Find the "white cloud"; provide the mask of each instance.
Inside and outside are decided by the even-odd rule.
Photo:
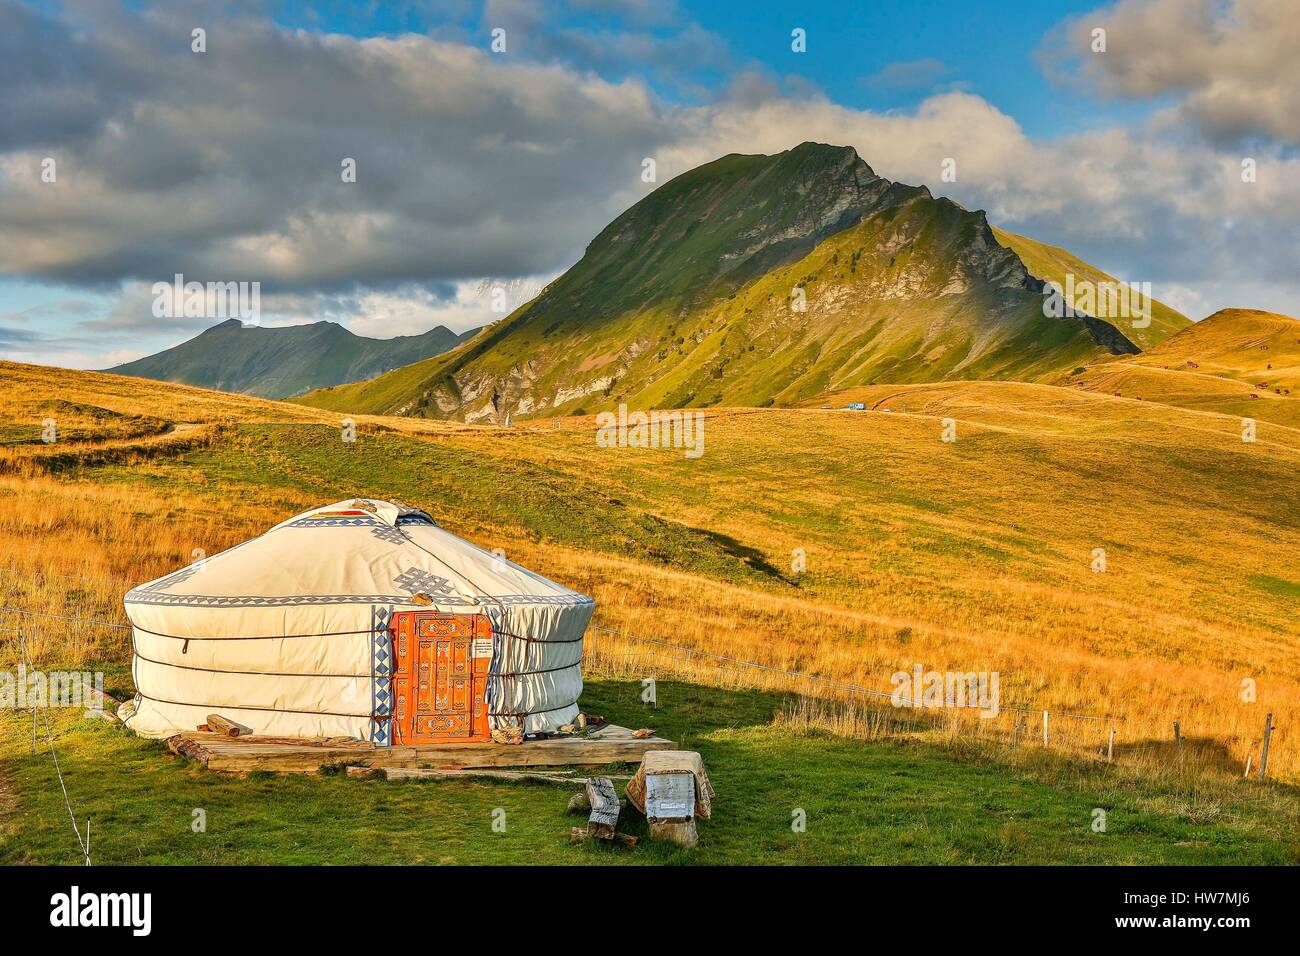
[[[1070,19],[1051,34],[1039,53],[1040,60],[1054,75],[1074,80],[1104,95],[1141,98],[1175,97],[1177,114],[1216,140],[1230,140],[1254,135],[1293,144],[1300,143],[1300,109],[1296,106],[1300,85],[1300,11],[1292,0],[1122,0],[1115,4]],[[1105,29],[1106,51],[1093,53],[1092,33],[1097,28]]]
[[[373,286],[453,280],[487,273],[534,274],[569,259],[618,211],[604,201],[637,180],[641,159],[665,132],[660,111],[643,83],[613,82],[562,67],[494,57],[483,49],[416,35],[360,39],[277,29],[263,21],[214,18],[207,29],[221,50],[201,57],[173,40],[193,16],[164,6],[139,16],[97,5],[78,9],[78,25],[29,11],[14,17],[6,45],[45,46],[65,64],[40,89],[44,110],[32,110],[26,84],[0,84],[0,115],[14,121],[0,139],[0,272],[74,283],[152,282],[180,272],[199,280],[256,280],[282,288]],[[41,159],[56,159],[57,181],[41,181]],[[341,162],[356,160],[357,182],[342,182]]]
[[[935,58],[923,58],[914,60],[891,63],[876,73],[863,79],[866,85],[877,90],[888,90],[911,89],[932,86],[949,73],[949,68],[941,61]]]

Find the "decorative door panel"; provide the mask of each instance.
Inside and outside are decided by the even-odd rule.
[[[395,668],[394,689],[395,744],[404,744],[449,741],[477,741],[489,739],[485,689],[492,642],[491,624],[485,615],[417,611],[395,613],[393,627]]]

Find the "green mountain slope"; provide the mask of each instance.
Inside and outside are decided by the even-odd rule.
[[[1083,280],[1095,284],[1119,282],[1114,277],[1079,259],[1067,250],[999,229],[995,227],[993,233],[998,242],[1015,252],[1032,275],[1039,279],[1055,281],[1064,290],[1066,286],[1066,276],[1072,273],[1076,285]],[[1150,324],[1144,327],[1135,326],[1131,318],[1119,318],[1110,320],[1132,341],[1145,351],[1192,325],[1192,321],[1186,316],[1153,298],[1151,304]]]
[[[998,243],[983,214],[932,196],[926,188],[897,184],[876,175],[851,148],[808,143],[774,156],[730,155],[674,178],[619,216],[594,239],[579,262],[532,301],[453,352],[362,383],[314,392],[301,401],[324,408],[484,420],[593,410],[626,402],[633,407],[790,404],[826,390],[859,384],[965,378],[1044,380],[1092,358],[1138,351],[1113,325],[1086,317],[1055,319],[1044,316],[1041,285],[1014,252]]]
[[[371,378],[387,371],[441,354],[474,334],[477,330],[459,335],[440,325],[420,335],[379,340],[357,336],[336,323],[324,322],[285,327],[244,327],[238,319],[232,319],[205,330],[196,337],[163,352],[112,368],[109,372],[273,398],[287,398],[319,388]]]

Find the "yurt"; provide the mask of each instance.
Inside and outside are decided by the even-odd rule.
[[[247,726],[257,734],[298,738],[353,737],[382,745],[488,740],[497,727],[532,734],[556,729],[577,718],[584,632],[594,611],[594,601],[441,529],[426,512],[385,501],[358,499],[326,506],[292,517],[255,538],[130,591],[123,601],[133,627],[133,672],[137,695],[125,708],[127,725],[143,736],[162,737],[194,730],[215,713]]]

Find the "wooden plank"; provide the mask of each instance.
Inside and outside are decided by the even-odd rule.
[[[588,834],[599,839],[608,840],[613,839],[619,818],[620,806],[613,782],[608,777],[593,777],[586,783],[586,794],[591,806],[587,827]]]
[[[361,750],[374,750],[376,746],[369,742],[350,737],[318,738],[298,738],[256,735],[244,736],[233,740],[219,733],[201,732],[186,732],[178,736],[196,741],[206,746],[220,746],[226,744],[243,749],[252,747],[275,746],[286,746],[296,748],[336,749],[345,748]]]
[[[685,772],[670,772],[664,773],[646,774],[645,814],[650,821],[686,821],[694,818],[696,813],[696,781],[692,774]]]
[[[172,751],[217,771],[242,773],[260,770],[282,772],[311,773],[331,764],[348,763],[372,768],[453,770],[558,766],[598,766],[619,762],[639,762],[648,751],[676,749],[672,741],[656,737],[637,739],[625,728],[613,728],[623,734],[537,740],[518,745],[487,743],[451,743],[382,747],[350,738],[318,740],[248,736],[233,738],[211,733],[187,733],[168,740]]]
[[[587,785],[589,778],[564,774],[559,772],[552,773],[483,769],[381,768],[350,766],[347,770],[349,776],[365,777],[377,774],[390,781],[433,779],[486,779],[513,782],[523,781],[532,782],[541,782],[582,787]]]

